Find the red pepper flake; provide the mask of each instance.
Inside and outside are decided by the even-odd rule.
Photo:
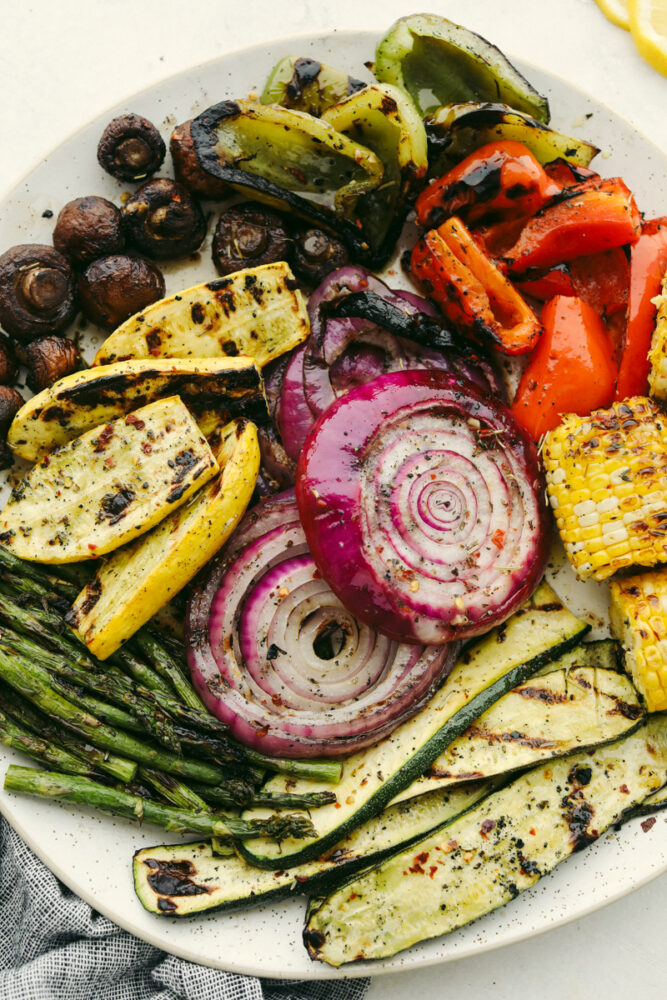
[[[351,901],[357,898],[359,898],[357,893],[355,892],[352,892],[348,898],[348,901]]]
[[[429,870],[429,876],[432,880],[437,870],[437,865],[432,865]]]
[[[624,785],[621,785],[619,791],[624,794],[629,794],[630,790],[626,784],[622,784]]]
[[[500,529],[497,529],[492,537],[491,541],[498,549],[502,549],[504,544],[505,536],[505,532]]]
[[[428,860],[429,856],[429,852],[423,852],[416,856],[415,860],[421,864],[425,864]]]
[[[95,551],[97,547],[97,545],[92,543],[88,543],[88,549],[91,551]]]
[[[141,446],[142,450],[146,455],[151,454],[152,450],[152,445],[148,442],[143,442]]]
[[[536,836],[536,831],[534,828],[530,828],[529,832],[531,836]]]
[[[409,868],[409,872],[417,874],[425,874],[425,872],[421,865],[417,861],[417,863]]]
[[[145,427],[145,422],[132,413],[131,413],[126,416],[125,421],[126,425],[134,426],[136,429],[141,430]],[[171,429],[168,426],[167,429]]]
[[[342,804],[338,802],[336,802],[335,804],[334,802],[334,807],[338,809],[342,808]]]
[[[47,454],[43,459],[42,463],[42,467],[47,468],[50,464],[50,458]]]
[[[641,827],[644,833],[648,832],[655,825],[656,821],[656,817],[653,816],[649,817],[641,823]]]
[[[488,819],[483,821],[480,828],[480,835],[486,840],[488,840],[488,835],[496,826],[496,820]]]

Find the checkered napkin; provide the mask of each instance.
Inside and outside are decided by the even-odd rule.
[[[5,1000],[362,1000],[368,987],[368,979],[331,982],[301,982],[289,980],[263,980],[217,971],[177,959],[124,932],[67,889],[30,851],[8,823],[0,816],[0,999]]]

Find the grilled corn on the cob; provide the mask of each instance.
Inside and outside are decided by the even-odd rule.
[[[667,271],[662,282],[662,293],[651,301],[657,306],[656,326],[653,334],[651,348],[649,354],[649,361],[651,365],[649,376],[650,394],[660,399],[667,399]]]
[[[638,690],[644,697],[648,711],[667,711],[667,569],[625,578],[610,584],[610,619],[614,635],[622,642],[625,652],[626,665]]]
[[[548,492],[567,555],[578,577],[604,580],[623,566],[651,566],[667,561],[667,421],[652,400],[641,396],[613,404],[609,410],[597,410],[585,417],[568,414],[560,425],[546,435],[542,455],[547,477]]]

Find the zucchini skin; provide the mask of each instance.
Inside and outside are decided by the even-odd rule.
[[[526,680],[545,663],[581,642],[590,628],[568,612],[551,589],[542,584],[522,609],[462,654],[440,690],[419,714],[396,729],[386,740],[347,759],[343,765],[343,777],[338,787],[339,807],[327,806],[318,809],[315,824],[320,836],[308,841],[285,840],[279,847],[267,839],[248,840],[240,848],[241,856],[254,867],[273,868],[297,865],[317,858],[367,820],[380,813],[388,803],[425,771],[453,740],[459,736],[484,712],[503,695]],[[526,632],[542,645],[539,651],[526,659]],[[262,810],[248,810],[242,815],[248,819],[263,815]],[[298,790],[316,790],[316,783],[298,783]],[[279,778],[269,782],[268,789],[281,787]],[[502,647],[507,662],[503,663],[497,651]],[[483,657],[486,664],[486,675],[480,661]],[[514,644],[517,648],[515,654],[508,653]],[[550,637],[543,639],[542,630]]]
[[[665,718],[653,717],[636,733],[610,746],[538,767],[493,794],[445,828],[393,856],[325,898],[310,905],[303,939],[311,957],[334,966],[393,955],[418,942],[451,932],[509,902],[570,855],[583,848],[630,814],[666,781],[667,773],[667,726]]]

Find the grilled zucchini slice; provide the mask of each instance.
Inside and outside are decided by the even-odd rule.
[[[451,821],[486,796],[494,787],[491,783],[477,782],[467,787],[439,791],[391,808],[361,826],[325,857],[290,869],[276,872],[253,868],[237,857],[217,857],[209,843],[167,845],[142,849],[135,853],[133,865],[135,890],[144,907],[151,912],[168,916],[190,916],[204,911],[237,909],[294,895],[329,892],[351,875]]]
[[[227,425],[210,445],[222,471],[185,504],[136,541],[115,552],[101,564],[95,576],[81,591],[68,615],[68,621],[93,654],[102,660],[107,658],[176,594],[213,556],[235,528],[249,503],[258,473],[260,458],[256,427],[250,421],[238,420]]]
[[[246,355],[253,358],[260,367],[301,343],[309,335],[310,327],[305,302],[288,265],[282,261],[240,271],[191,288],[157,302],[126,321],[103,343],[94,360],[93,365],[105,365],[124,360],[144,358],[231,357]]]
[[[143,534],[182,504],[220,470],[217,461],[194,420],[178,396],[173,396],[150,404],[116,420],[91,430],[46,457],[14,488],[0,518],[0,540],[21,558],[46,563],[63,563],[79,561],[103,555]]]
[[[540,766],[493,794],[438,833],[417,842],[312,906],[303,936],[311,957],[335,966],[354,961],[391,956],[420,941],[446,934],[512,900],[571,854],[587,845],[628,814],[664,783],[667,776],[667,720],[665,716],[651,718],[640,730],[612,745]]]
[[[558,757],[615,740],[639,726],[645,714],[637,693],[628,677],[613,671],[590,668],[576,668],[569,670],[558,670],[530,679],[498,700],[440,755],[425,774],[410,785],[393,802],[400,801],[435,789],[524,769],[547,759]]]
[[[89,430],[157,399],[177,394],[195,417],[207,416],[209,411],[215,412],[218,425],[241,415],[253,420],[263,419],[267,413],[261,375],[255,361],[247,356],[238,358],[168,359],[125,361],[94,368],[68,375],[32,398],[20,409],[9,428],[7,443],[16,455],[29,461],[37,461],[47,453]]]
[[[460,657],[441,688],[420,713],[400,726],[383,741],[344,760],[342,778],[336,788],[338,803],[321,807],[312,817],[318,836],[309,840],[285,840],[279,845],[264,837],[246,841],[238,848],[249,863],[266,868],[282,868],[315,858],[380,811],[429,767],[450,742],[467,729],[472,722],[504,694],[529,677],[548,660],[581,641],[589,628],[566,609],[549,586],[542,584],[527,603],[505,623],[468,648]],[[277,774],[266,786],[266,791],[281,790],[302,791],[321,790],[321,784],[313,781],[287,779]],[[266,815],[267,810],[251,809],[243,814],[246,819]]]

